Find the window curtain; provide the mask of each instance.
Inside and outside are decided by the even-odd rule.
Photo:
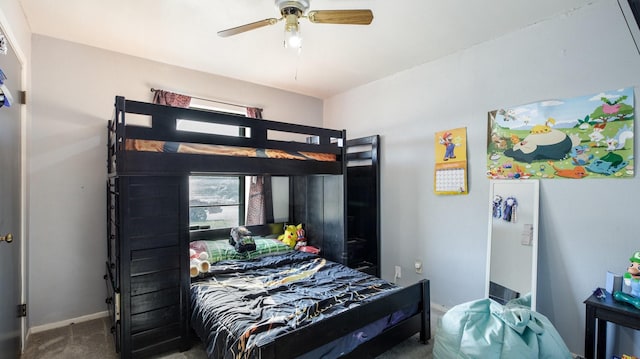
[[[247,206],[246,225],[266,224],[266,197],[265,176],[250,176],[249,195]],[[246,117],[262,119],[262,108],[246,107]]]
[[[175,107],[188,108],[190,105],[191,97],[186,95],[175,93],[163,90],[153,89],[151,90],[154,92],[153,103],[157,104],[170,106]]]

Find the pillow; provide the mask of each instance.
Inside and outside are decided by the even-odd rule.
[[[219,261],[231,259],[242,259],[246,257],[242,254],[238,253],[234,247],[230,245],[229,241],[225,239],[219,240],[203,240],[195,241],[190,243],[190,248],[196,250],[196,252],[206,252],[209,257],[208,259],[210,263],[214,263]]]
[[[224,239],[216,240],[201,240],[190,242],[190,248],[196,250],[196,252],[206,252],[209,257],[208,259],[210,263],[214,263],[225,260],[236,260],[251,259],[293,251],[293,249],[279,240],[273,238],[253,237],[256,246],[256,250],[240,253],[236,251],[235,247],[230,244],[228,240]]]
[[[254,241],[257,248],[253,251],[245,252],[247,258],[250,259],[271,255],[284,253],[292,251],[293,249],[284,243],[279,240],[271,238],[258,237],[254,237]]]

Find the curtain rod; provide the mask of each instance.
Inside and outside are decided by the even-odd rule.
[[[253,107],[254,106],[250,106],[238,104],[227,102],[200,97],[183,94],[184,95],[197,99],[226,105],[242,108],[244,108],[244,109]],[[152,88],[149,90],[152,92],[161,91],[165,91],[167,90],[163,90]]]

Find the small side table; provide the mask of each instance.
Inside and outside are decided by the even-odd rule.
[[[612,296],[603,289],[607,296],[603,299],[599,299],[593,294],[583,302],[586,304],[585,350],[585,359],[604,359],[606,354],[606,342],[607,322],[613,323],[637,330],[640,330],[640,310],[629,304],[615,301]],[[594,348],[597,355],[594,358]],[[597,344],[596,341],[596,331],[597,333]]]

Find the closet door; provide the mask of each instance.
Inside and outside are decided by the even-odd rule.
[[[347,159],[346,182],[347,214],[346,218],[348,266],[376,276],[380,276],[380,210],[379,135],[347,140]]]
[[[0,68],[7,78],[3,82],[12,94],[14,100],[10,107],[4,106],[0,108],[0,235],[3,239],[0,243],[0,303],[2,303],[0,310],[0,357],[15,358],[20,353],[21,319],[17,315],[17,309],[21,301],[21,247],[22,237],[20,229],[22,208],[21,200],[21,105],[16,101],[21,90],[21,65],[10,45],[6,55],[0,54]]]

